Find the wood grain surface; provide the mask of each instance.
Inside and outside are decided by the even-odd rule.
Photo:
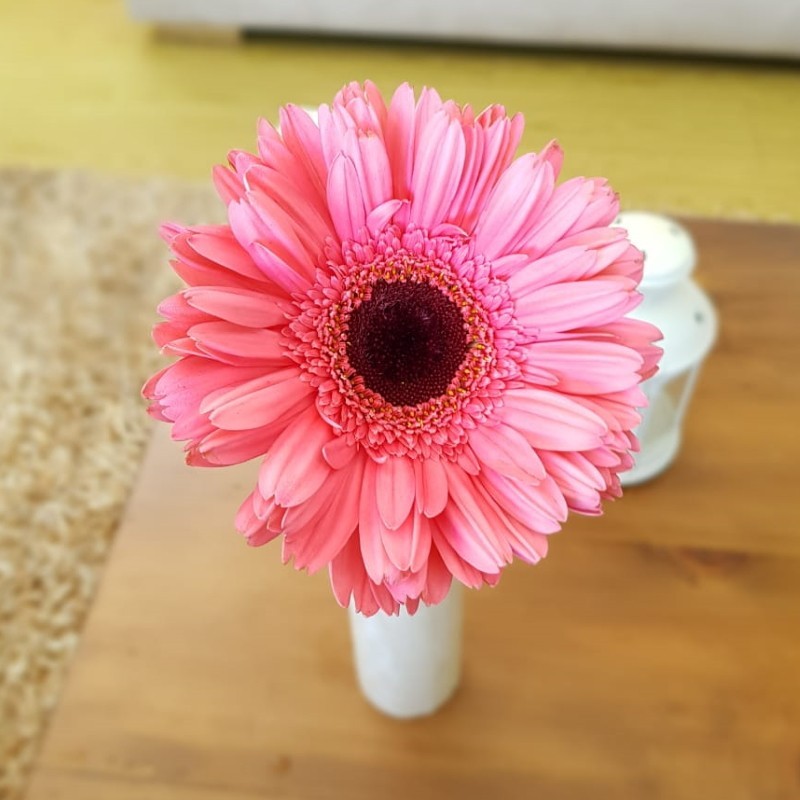
[[[800,280],[800,229],[696,221],[691,223],[702,255],[698,275],[720,310],[721,333],[690,408],[683,450],[672,470],[652,483],[631,490],[600,519],[573,518],[553,541],[548,559],[537,567],[513,566],[496,589],[468,594],[464,683],[452,703],[431,719],[402,723],[383,718],[361,699],[352,673],[346,615],[331,599],[325,574],[308,577],[281,566],[277,544],[252,551],[232,531],[232,515],[253,480],[254,465],[216,471],[186,469],[164,426],[158,429],[122,527],[62,702],[56,712],[28,796],[30,800],[186,800],[464,798],[787,800],[800,796],[800,533],[796,474],[800,447],[798,355]]]

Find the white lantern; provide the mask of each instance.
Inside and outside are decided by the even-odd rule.
[[[642,449],[635,456],[635,467],[620,476],[624,485],[632,485],[649,480],[667,468],[674,459],[680,447],[682,423],[703,361],[710,351],[717,334],[717,316],[709,299],[691,277],[697,258],[694,242],[686,229],[671,218],[644,212],[624,212],[614,222],[628,231],[631,242],[644,253],[644,276],[640,287],[644,300],[629,316],[652,322],[663,332],[663,340],[658,344],[664,349],[658,373],[642,385],[649,402],[637,431]]]

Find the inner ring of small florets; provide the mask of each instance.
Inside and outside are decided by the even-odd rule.
[[[359,443],[375,455],[458,458],[470,427],[488,419],[498,401],[504,380],[517,373],[513,326],[509,326],[511,300],[504,285],[492,278],[489,264],[481,257],[470,253],[469,243],[460,239],[428,237],[421,231],[400,232],[392,227],[368,242],[344,242],[338,255],[331,247],[327,267],[318,270],[316,285],[298,303],[298,313],[286,330],[288,352],[304,371],[304,378],[317,388],[317,410],[351,444]]]
[[[386,259],[376,258],[372,263],[359,265],[345,276],[339,301],[331,303],[318,327],[323,354],[329,357],[330,375],[336,381],[345,405],[353,408],[369,422],[397,423],[403,429],[421,428],[434,421],[441,427],[442,419],[457,410],[463,397],[478,388],[487,375],[494,360],[493,331],[486,312],[468,289],[445,265],[401,251]],[[364,333],[375,334],[381,301],[392,297],[400,301],[397,311],[402,311],[415,296],[435,308],[439,315],[433,327],[441,327],[450,339],[445,348],[449,357],[447,369],[436,369],[434,375],[422,373],[420,365],[416,365],[416,381],[404,390],[397,376],[388,375],[379,361],[382,355],[391,361],[388,325],[382,329],[383,341],[370,355],[379,357],[367,365],[367,344],[362,338]],[[393,354],[410,369],[414,352],[408,352]],[[433,359],[426,359],[423,367],[432,368]],[[377,390],[378,386],[387,389],[388,396]],[[358,369],[367,366],[366,376]],[[356,365],[351,360],[351,355],[356,355]]]
[[[361,377],[366,388],[375,392],[394,406],[413,406],[443,394],[454,377],[467,351],[467,324],[457,306],[437,287],[424,283],[379,280],[372,286],[370,296],[362,301],[350,314],[347,336],[347,355],[353,369]]]

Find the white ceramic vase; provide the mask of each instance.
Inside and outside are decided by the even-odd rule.
[[[417,614],[410,616],[401,608],[400,616],[390,616],[381,612],[371,617],[364,617],[350,608],[349,614],[355,666],[360,687],[367,700],[380,711],[394,718],[411,718],[431,715],[451,698],[460,683],[463,606],[463,589],[455,582],[443,603],[430,607],[420,604]]]

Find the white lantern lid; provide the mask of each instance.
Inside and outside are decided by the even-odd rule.
[[[644,301],[628,315],[651,322],[661,329],[664,337],[660,344],[664,352],[660,365],[660,380],[666,380],[700,362],[710,350],[717,335],[717,316],[710,301],[690,277],[697,260],[697,253],[692,237],[684,227],[669,217],[642,211],[627,211],[619,214],[613,225],[627,229],[630,241],[644,253],[644,269],[640,288]]]
[[[695,267],[697,256],[693,240],[686,229],[677,222],[669,217],[641,211],[628,211],[620,213],[613,224],[626,229],[631,243],[644,253],[644,273],[640,288],[646,294],[649,289],[656,289],[677,282],[689,276]]]

